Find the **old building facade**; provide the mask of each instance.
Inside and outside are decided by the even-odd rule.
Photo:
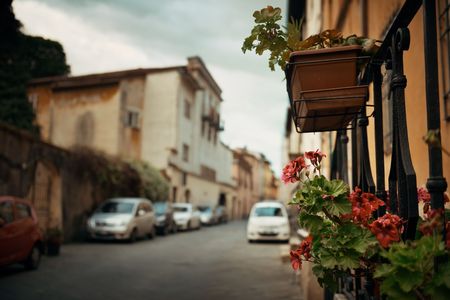
[[[191,202],[195,204],[225,205],[231,214],[235,193],[235,187],[232,175],[233,151],[220,141],[220,133],[223,128],[220,120],[221,90],[199,57],[190,57],[187,65],[162,68],[139,69],[83,76],[44,78],[32,81],[28,90],[29,98],[36,111],[37,123],[40,127],[42,138],[48,142],[64,148],[87,146],[109,154],[131,160],[137,159],[148,162],[159,169],[171,183],[170,202]]]

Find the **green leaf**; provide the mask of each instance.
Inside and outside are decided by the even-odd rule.
[[[328,201],[328,202],[326,206],[330,214],[331,214],[335,216],[339,216],[343,214],[346,214],[351,213],[352,206],[350,202],[345,198],[336,198],[333,200]]]
[[[357,268],[360,266],[359,259],[359,255],[350,255],[348,252],[347,254],[340,257],[339,256],[338,262],[339,266],[340,266],[344,269],[352,269]]]
[[[336,259],[333,254],[326,251],[324,251],[320,257],[321,263],[324,268],[332,269],[333,268],[338,265],[338,261]]]
[[[419,272],[410,272],[409,270],[405,269],[398,269],[395,275],[399,284],[399,287],[405,292],[409,292],[420,285],[423,282],[424,278],[423,273]]]
[[[299,213],[299,224],[300,226],[305,228],[312,232],[318,231],[321,227],[323,224],[323,220],[321,217],[314,215],[308,214],[304,212]]]

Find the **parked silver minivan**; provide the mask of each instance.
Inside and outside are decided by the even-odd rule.
[[[106,201],[100,206],[88,220],[87,228],[91,239],[126,240],[133,242],[138,238],[147,236],[152,239],[155,235],[155,216],[152,203],[150,200],[143,198],[114,198]]]

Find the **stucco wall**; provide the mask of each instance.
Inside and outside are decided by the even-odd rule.
[[[118,89],[117,85],[109,85],[111,86],[93,87],[83,87],[75,89],[52,90],[50,86],[45,86],[31,87],[28,91],[29,95],[37,95],[38,99],[37,116],[37,123],[42,129],[42,138],[46,141],[66,149],[78,145],[89,146],[113,155],[118,154],[119,150],[119,112],[120,110]]]
[[[141,158],[149,162],[159,169],[163,169],[167,167],[171,149],[176,150],[176,135],[177,119],[176,117],[178,109],[176,103],[179,91],[178,92],[179,77],[178,73],[174,71],[169,71],[164,73],[148,74],[146,78],[145,91],[145,98],[143,110],[142,129],[142,147]]]

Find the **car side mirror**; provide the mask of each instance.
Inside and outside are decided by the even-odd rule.
[[[138,216],[142,216],[145,215],[145,210],[141,209],[139,209],[137,214]]]
[[[0,228],[4,226],[6,223],[6,221],[2,218],[0,218]]]

